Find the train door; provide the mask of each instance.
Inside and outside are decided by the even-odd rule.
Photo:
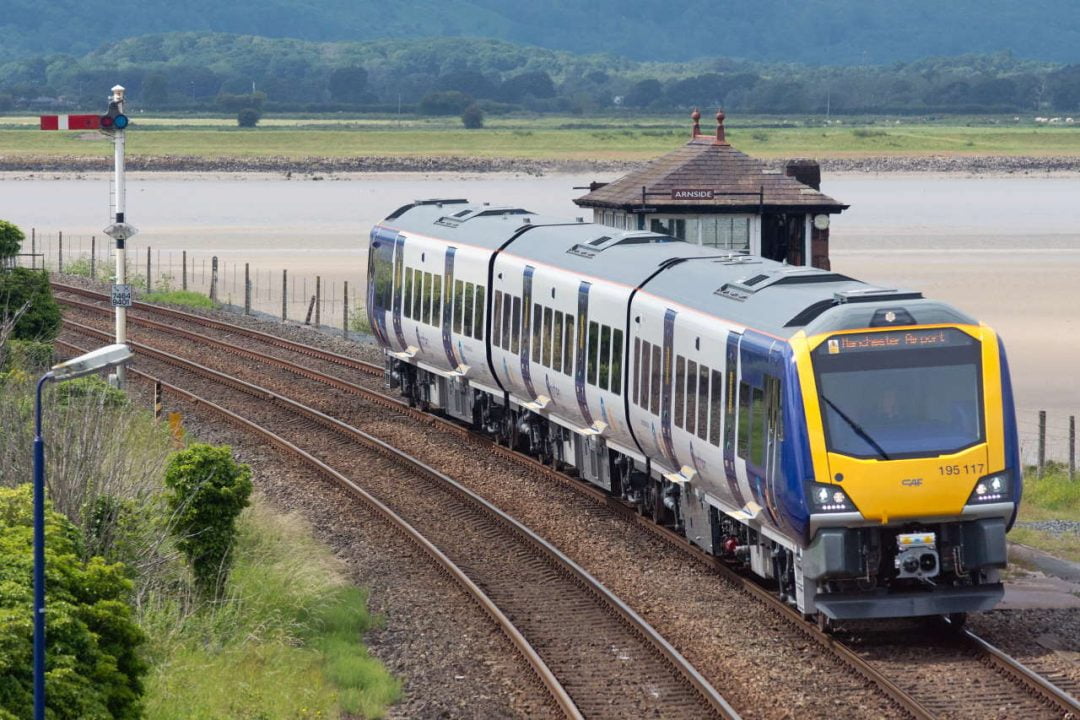
[[[781,366],[774,367],[772,350],[744,336],[739,353],[737,438],[736,453],[745,463],[746,480],[754,501],[763,508],[774,526],[780,527],[780,516],[776,502],[776,488],[780,478],[780,445],[782,438],[781,401]]]
[[[737,435],[736,412],[738,404],[739,345],[742,337],[741,333],[730,332],[727,339],[725,365],[725,400],[723,432],[723,446],[724,470],[729,489],[737,507],[742,507],[747,503],[742,492],[736,470],[736,441]]]
[[[394,253],[397,242],[396,235],[390,236],[374,230],[369,246],[367,289],[367,303],[370,324],[380,344],[389,347],[390,345],[387,329],[386,314],[391,308],[393,302],[394,270]]]

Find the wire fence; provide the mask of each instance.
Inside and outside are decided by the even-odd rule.
[[[128,240],[126,256],[126,281],[137,292],[168,292],[182,290],[203,294],[219,302],[271,315],[280,319],[334,328],[364,331],[367,323],[361,284],[254,266],[249,263],[222,260],[211,254],[176,250],[162,250]],[[62,232],[44,233],[32,229],[17,259],[20,266],[42,268],[56,273],[112,282],[115,276],[115,251],[113,241],[108,237],[66,234]]]

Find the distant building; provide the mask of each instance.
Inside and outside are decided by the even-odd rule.
[[[725,138],[724,113],[718,111],[716,136],[700,134],[700,112],[694,110],[692,137],[686,145],[611,183],[592,183],[589,193],[573,201],[579,206],[592,209],[594,222],[618,228],[650,230],[665,233],[698,244],[754,254],[795,265],[810,265],[829,270],[828,244],[830,217],[849,207],[820,192],[820,168],[814,160],[789,160],[784,174],[768,169],[765,164],[732,148]]]

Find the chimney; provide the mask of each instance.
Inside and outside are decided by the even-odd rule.
[[[699,122],[701,115],[698,109],[696,107],[691,114],[691,118],[693,122],[692,131],[692,138],[697,138],[700,134],[700,126]]]
[[[725,115],[722,110],[718,110],[716,117],[717,123],[716,138],[716,142],[726,144],[724,124]]]
[[[819,164],[815,160],[802,158],[804,159],[794,159],[787,162],[785,169],[785,175],[793,178],[803,184],[820,191],[821,174]]]

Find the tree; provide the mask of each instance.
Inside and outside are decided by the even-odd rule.
[[[19,340],[52,341],[58,333],[61,323],[60,309],[52,295],[47,273],[42,270],[32,270],[28,268],[16,268],[0,273],[0,319],[7,320],[22,308],[28,306],[16,323],[10,337]]]
[[[21,248],[21,243],[25,239],[25,235],[21,229],[14,224],[4,220],[0,220],[0,267],[9,264],[13,264],[13,260]]]
[[[143,82],[142,93],[142,102],[148,107],[159,107],[166,104],[169,99],[168,80],[165,74],[161,72],[154,72],[147,75]]]
[[[328,89],[333,100],[340,102],[356,103],[364,100],[368,79],[368,73],[363,67],[355,66],[336,68],[331,72],[328,82]]]
[[[549,75],[541,70],[532,72],[526,72],[512,77],[503,82],[499,90],[499,95],[502,100],[509,102],[519,102],[527,97],[542,99],[554,97],[555,93],[554,85]]]
[[[230,447],[195,444],[170,456],[165,475],[167,501],[175,519],[174,531],[179,538],[176,546],[189,559],[197,587],[206,594],[217,595],[221,590],[231,564],[237,517],[247,504],[252,488],[250,466],[235,461]]]
[[[266,99],[266,95],[262,92],[258,92],[247,94],[233,94],[224,92],[218,94],[216,101],[220,108],[226,112],[238,112],[248,109],[261,110]]]
[[[430,92],[422,98],[419,107],[421,114],[428,115],[454,115],[461,114],[473,102],[472,98],[458,91]]]
[[[645,79],[634,84],[626,95],[624,99],[625,104],[632,107],[645,107],[661,97],[662,93],[662,87],[660,82],[655,79]]]
[[[464,109],[462,116],[462,120],[463,124],[466,129],[479,129],[483,128],[484,120],[483,113],[478,104],[474,102]]]
[[[253,108],[244,108],[238,112],[237,117],[238,126],[244,128],[253,128],[257,126],[257,124],[261,117],[261,113],[257,110]]]

